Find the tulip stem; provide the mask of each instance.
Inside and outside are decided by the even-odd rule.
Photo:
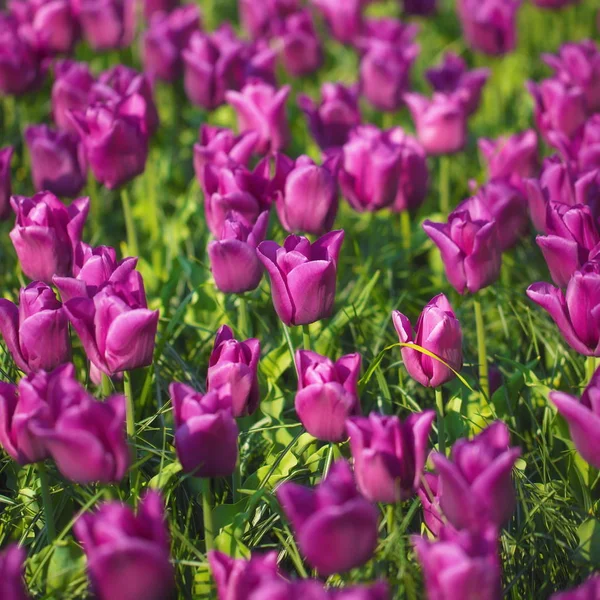
[[[95,239],[99,238],[101,231],[101,209],[97,182],[94,176],[90,169],[88,177],[88,189],[90,200],[91,218],[92,232]]]
[[[207,553],[212,550],[214,546],[214,527],[212,509],[213,500],[211,488],[211,482],[210,478],[201,478],[203,519],[205,538],[205,548]]]
[[[327,476],[333,460],[334,449],[335,443],[330,441],[329,445],[325,463],[324,466],[323,474],[322,478],[325,479]]]
[[[121,189],[121,196],[126,229],[128,252],[131,256],[139,256],[137,236],[128,191],[126,187]]]
[[[107,397],[111,394],[112,390],[112,386],[110,378],[107,374],[103,373],[102,372],[101,381],[101,389],[103,397]]]
[[[246,337],[250,337],[251,333],[248,328],[248,315],[247,304],[246,300],[243,296],[239,296],[238,300],[239,304],[238,315],[238,328],[240,336]]]
[[[440,155],[440,178],[439,182],[440,204],[440,211],[444,217],[450,213],[450,190],[449,192],[450,184],[450,161],[448,155]]]
[[[444,414],[443,388],[439,386],[435,388],[435,401],[437,409],[438,442],[438,450],[441,454],[445,456],[445,437]]]
[[[127,435],[133,440],[135,436],[135,424],[134,409],[132,388],[131,375],[129,371],[124,371],[124,391],[126,398],[126,413]]]
[[[596,358],[593,356],[588,356],[586,360],[586,377],[587,381],[586,384],[589,384],[596,370]]]
[[[400,213],[400,221],[402,242],[402,246],[404,250],[409,251],[411,247],[411,222],[409,210],[405,210]]]
[[[489,384],[485,332],[482,309],[480,301],[478,299],[474,299],[474,307],[476,326],[478,357],[479,378],[480,388],[483,395],[487,401],[489,398]]]
[[[395,504],[388,504],[386,511],[386,519],[388,534],[388,536],[391,536],[394,530],[395,520]]]
[[[311,350],[311,345],[310,332],[309,325],[304,325],[302,326],[303,338],[303,346],[305,350]]]
[[[49,486],[48,476],[46,468],[43,462],[37,462],[37,468],[43,507],[45,518],[47,540],[49,544],[53,543],[56,536],[56,532],[55,528],[52,503]]]

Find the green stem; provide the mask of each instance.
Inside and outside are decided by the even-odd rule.
[[[480,301],[478,299],[474,299],[474,306],[476,326],[478,357],[480,388],[486,401],[489,399],[489,384],[485,332],[482,309]]]
[[[101,233],[101,209],[97,182],[94,176],[90,169],[88,177],[88,189],[90,201],[91,223],[93,238],[99,238]]]
[[[239,501],[240,497],[239,490],[241,486],[241,466],[238,458],[235,469],[232,476],[232,488],[233,502],[236,503]]]
[[[303,338],[303,346],[305,350],[309,350],[311,349],[311,345],[310,332],[309,325],[304,325],[302,326]]]
[[[112,383],[110,378],[107,374],[103,373],[102,374],[101,385],[101,389],[103,397],[108,397],[111,393],[113,388],[112,387]]]
[[[124,371],[124,392],[126,396],[126,412],[127,434],[133,440],[135,436],[135,423],[134,408],[132,388],[131,375],[130,371]]]
[[[388,534],[388,536],[391,536],[394,530],[395,522],[395,504],[388,504],[386,511],[386,519]]]
[[[292,341],[290,335],[290,331],[288,327],[282,321],[281,323],[285,340],[288,347],[288,350],[290,354],[292,364],[295,368],[295,353]]]
[[[207,552],[213,549],[214,545],[214,527],[212,510],[213,504],[213,500],[211,488],[211,480],[208,478],[201,478],[203,519],[205,536],[205,548]]]
[[[440,155],[440,178],[439,182],[440,198],[440,211],[445,217],[450,211],[450,161],[448,155]]]
[[[248,318],[247,301],[243,296],[239,296],[238,300],[239,304],[238,311],[238,332],[240,336],[245,337],[250,337],[251,333],[248,327]]]
[[[334,448],[335,444],[334,442],[330,442],[326,459],[323,471],[323,480],[327,477],[329,470],[333,461]]]
[[[121,196],[126,229],[128,253],[133,256],[139,256],[137,236],[132,212],[130,200],[127,188],[125,186],[121,191]]]
[[[437,410],[438,440],[438,451],[443,455],[445,455],[445,441],[444,412],[443,390],[441,386],[435,388],[435,399]]]
[[[400,221],[402,242],[402,246],[406,251],[410,250],[411,246],[411,222],[409,210],[405,210],[400,213]]]
[[[43,462],[37,462],[37,468],[38,474],[43,507],[45,518],[46,532],[48,543],[52,544],[56,536],[52,503],[49,486],[48,476],[46,468]]]
[[[586,360],[586,376],[587,382],[588,384],[591,380],[596,370],[596,358],[593,356],[588,356]]]

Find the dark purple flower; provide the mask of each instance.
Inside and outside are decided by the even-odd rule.
[[[126,47],[132,43],[135,32],[136,18],[136,0],[77,0],[78,8],[78,16],[84,37],[94,50],[107,50]]]

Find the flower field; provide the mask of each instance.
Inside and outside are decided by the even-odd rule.
[[[178,0],[8,0],[0,18],[0,600],[97,598],[101,600],[219,599],[224,600],[600,600],[600,313],[600,7],[595,0]]]

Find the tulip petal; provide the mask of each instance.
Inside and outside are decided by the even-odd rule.
[[[0,332],[13,359],[18,368],[24,372],[29,373],[30,369],[21,351],[19,340],[19,312],[17,306],[8,300],[4,299],[0,299]]]
[[[294,310],[292,322],[295,326],[309,324],[330,316],[333,310],[335,300],[336,280],[336,269],[334,263],[325,261],[311,261],[295,267],[288,275],[287,280],[289,292],[294,304]]]
[[[68,361],[70,357],[70,342],[68,328],[68,318],[63,308],[56,310],[43,310],[29,317],[22,322],[19,329],[21,344],[30,369],[34,371],[43,370],[50,371],[59,365]]]

